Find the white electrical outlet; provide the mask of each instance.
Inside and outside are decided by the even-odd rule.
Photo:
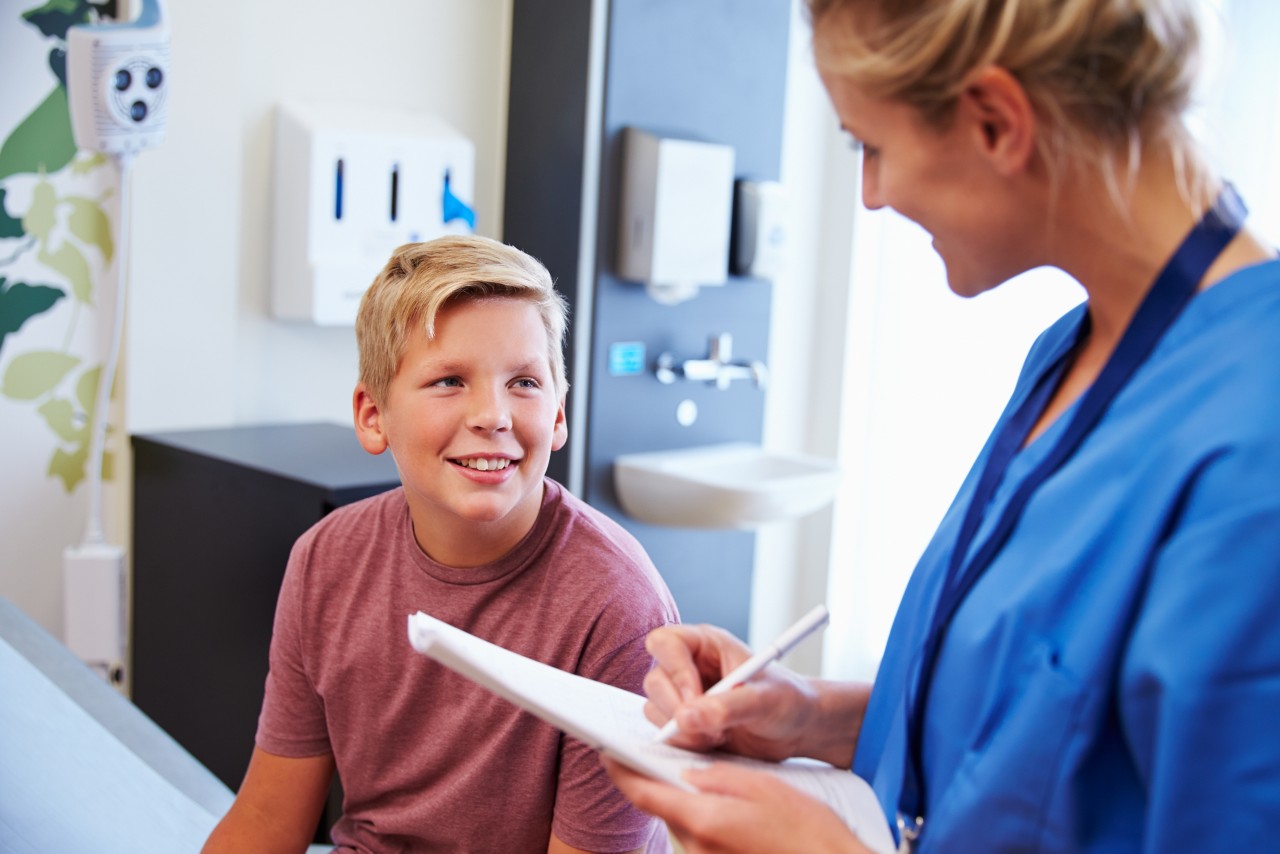
[[[120,547],[108,544],[86,544],[66,549],[64,553],[64,639],[71,651],[114,685],[123,682],[126,645],[126,606],[124,552]]]
[[[163,139],[167,123],[170,43],[168,25],[158,0],[142,0],[142,9],[137,19],[128,23],[72,26],[67,34],[67,86],[73,134],[78,147],[84,150],[119,155],[157,146]]]

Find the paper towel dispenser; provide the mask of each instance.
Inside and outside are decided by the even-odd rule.
[[[621,278],[644,283],[650,294],[661,303],[677,303],[693,297],[701,286],[723,285],[728,277],[731,215],[734,193],[734,150],[731,146],[664,136],[629,126],[624,132],[617,271]]]

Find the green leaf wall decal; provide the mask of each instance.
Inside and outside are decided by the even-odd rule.
[[[99,152],[92,153],[92,155],[80,158],[71,163],[71,168],[72,174],[79,176],[85,175],[95,169],[108,163],[107,156]]]
[[[42,241],[47,241],[56,223],[57,196],[52,184],[46,180],[41,180],[34,186],[30,204],[26,213],[23,217],[23,225],[27,233],[37,237]]]
[[[63,353],[51,351],[36,351],[18,355],[11,360],[0,383],[0,393],[14,400],[34,400],[52,391],[79,362],[77,358]]]
[[[70,401],[62,398],[57,398],[47,401],[39,407],[37,411],[45,420],[48,425],[58,437],[67,442],[83,441],[87,430],[87,425],[78,421],[75,410]]]
[[[13,218],[8,214],[5,203],[7,190],[0,186],[0,238],[12,238],[21,237],[26,233],[21,220]]]
[[[78,380],[76,386],[76,398],[89,419],[93,418],[96,408],[96,398],[99,379],[102,371],[102,366],[98,365],[84,372]]]
[[[70,204],[72,208],[68,223],[71,232],[82,241],[88,244],[97,246],[102,253],[105,262],[110,263],[113,252],[113,243],[110,222],[100,205],[92,200],[80,197],[67,197],[64,201]]]
[[[85,0],[48,0],[44,4],[26,11],[21,15],[24,20],[37,27],[44,36],[64,40],[71,25],[85,22],[88,18],[88,12],[93,7]]]
[[[10,333],[15,332],[29,319],[50,309],[57,301],[65,296],[65,292],[60,289],[46,285],[30,285],[19,282],[5,288],[5,277],[0,277],[0,348],[2,348],[6,336]]]
[[[82,252],[70,242],[65,242],[54,252],[49,252],[42,246],[36,257],[43,263],[66,277],[77,300],[91,306],[92,279],[89,266]]]
[[[85,478],[88,449],[87,445],[82,444],[76,448],[74,452],[69,453],[62,449],[55,449],[48,468],[48,475],[62,479],[66,493],[72,493],[76,486]]]
[[[58,85],[43,102],[19,124],[0,147],[0,179],[19,173],[53,173],[59,171],[71,161],[77,150],[72,134],[66,90]]]

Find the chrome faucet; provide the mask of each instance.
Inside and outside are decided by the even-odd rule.
[[[732,336],[728,333],[721,333],[710,338],[708,357],[704,359],[692,359],[677,363],[671,352],[664,352],[658,358],[655,371],[658,381],[669,385],[680,379],[712,383],[721,390],[727,389],[734,379],[751,379],[757,388],[763,388],[767,385],[768,372],[764,363],[757,360],[734,362],[732,356]]]

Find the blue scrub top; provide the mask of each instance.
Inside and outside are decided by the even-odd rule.
[[[1194,298],[1078,450],[1032,497],[1010,539],[958,610],[939,656],[925,717],[924,764],[929,799],[920,851],[1280,851],[1280,364],[1280,261],[1239,271]],[[889,817],[896,813],[905,746],[905,698],[918,673],[920,653],[963,515],[990,447],[988,443],[915,570],[898,611],[859,738],[853,771],[871,781]],[[1081,305],[1045,332],[1033,347],[1005,415],[1008,419],[1048,364],[1070,346],[1085,309]],[[979,548],[1016,486],[1051,447],[1069,419],[1065,415],[1014,459],[972,545]]]

